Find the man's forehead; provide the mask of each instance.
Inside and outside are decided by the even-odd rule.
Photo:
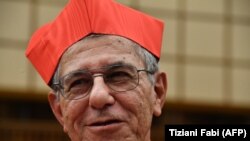
[[[95,50],[95,48],[100,48],[102,47],[104,49],[116,49],[121,50],[124,52],[130,51],[129,52],[134,51],[132,52],[136,51],[133,49],[136,47],[141,47],[132,41],[123,37],[115,35],[105,35],[95,34],[86,37],[77,42],[67,49],[63,55],[62,54],[62,58],[71,58],[74,54],[76,54],[80,52],[89,52],[87,51]],[[61,60],[63,61],[65,59]],[[100,51],[102,50],[101,48]]]
[[[89,69],[101,67],[107,65],[111,65],[115,63],[116,62],[121,62],[125,64],[131,64],[135,66],[143,64],[141,58],[136,51],[136,47],[140,48],[140,46],[135,44],[134,42],[123,37],[121,37],[114,35],[105,35],[101,36],[88,38],[85,38],[79,41],[70,47],[62,56],[60,62],[59,60],[59,64],[61,67],[62,71],[61,75],[69,72],[78,70],[79,69]]]

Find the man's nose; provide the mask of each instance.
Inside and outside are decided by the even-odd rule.
[[[111,105],[115,103],[115,99],[114,99],[113,95],[110,94],[110,90],[107,85],[106,85],[102,76],[97,76],[93,78],[94,83],[90,92],[89,101],[89,105],[94,108],[99,109],[101,109],[105,107],[106,106]]]

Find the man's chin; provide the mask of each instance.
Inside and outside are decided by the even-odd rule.
[[[130,132],[132,131],[125,130],[124,126],[125,125],[120,123],[120,124],[113,125],[109,125],[104,127],[92,127],[88,128],[88,129],[87,133],[86,133],[81,141],[138,141],[138,139]]]

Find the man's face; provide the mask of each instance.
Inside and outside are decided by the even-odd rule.
[[[49,100],[53,111],[59,122],[63,125],[64,131],[68,134],[72,141],[150,141],[150,132],[152,117],[154,114],[159,116],[159,108],[161,108],[162,104],[159,105],[157,93],[155,91],[155,87],[149,80],[146,72],[139,72],[139,84],[135,89],[123,92],[115,92],[106,85],[102,76],[94,77],[93,86],[86,97],[76,100],[68,100],[61,96],[58,101],[52,91],[49,95]],[[124,38],[116,36],[104,36],[81,41],[72,46],[63,56],[61,60],[60,77],[61,77],[73,71],[85,69],[95,70],[96,68],[100,68],[118,63],[128,64],[134,66],[138,69],[145,68],[144,63],[136,53],[130,41]],[[103,73],[100,71],[92,71],[93,75]]]

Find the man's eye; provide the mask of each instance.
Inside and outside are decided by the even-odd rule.
[[[129,80],[133,78],[132,75],[127,72],[121,71],[117,71],[119,72],[114,72],[109,74],[107,77],[108,81],[115,82],[124,81]]]
[[[68,87],[68,91],[70,91],[72,89],[81,88],[85,88],[83,87],[90,86],[88,85],[92,82],[88,79],[76,79],[78,80],[74,80]]]

